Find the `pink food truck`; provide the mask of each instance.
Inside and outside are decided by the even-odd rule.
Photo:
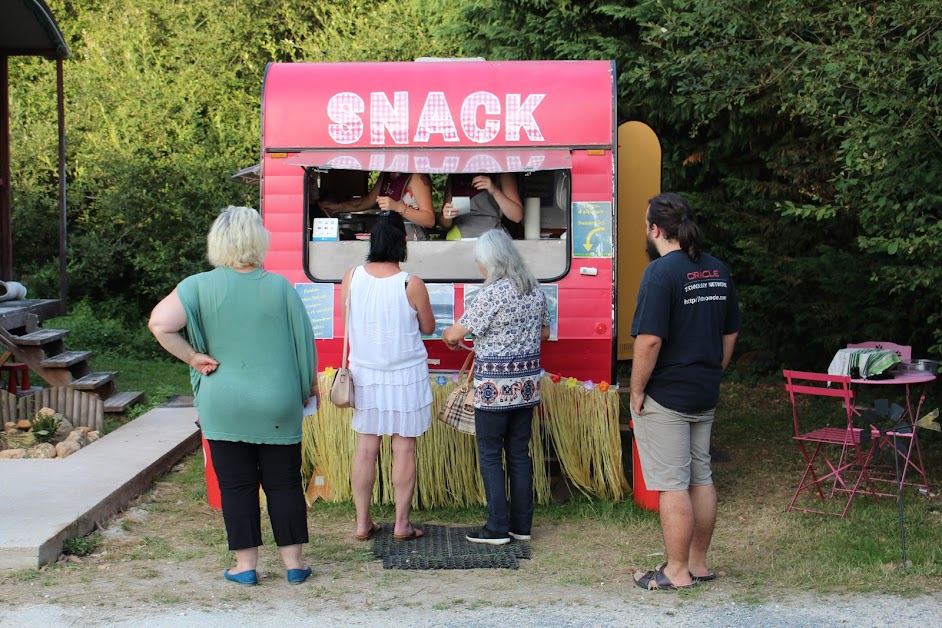
[[[647,199],[660,191],[660,148],[652,131],[639,122],[616,125],[614,63],[606,61],[536,61],[432,60],[384,63],[273,63],[267,67],[262,94],[261,211],[273,238],[265,267],[292,280],[304,300],[314,327],[321,367],[339,366],[344,325],[339,308],[340,281],[348,268],[364,262],[374,210],[330,216],[319,210],[323,200],[343,201],[366,196],[380,173],[426,173],[432,179],[435,210],[440,212],[446,175],[467,173],[510,173],[516,178],[525,215],[521,225],[508,224],[521,254],[546,291],[553,321],[551,341],[543,345],[544,370],[584,380],[613,382],[615,359],[631,357],[629,329],[638,282],[645,263],[643,217]],[[440,340],[441,330],[459,317],[481,281],[474,259],[474,239],[448,239],[434,229],[410,241],[404,269],[423,278],[428,286],[438,327],[427,341],[431,369],[457,370],[464,355],[449,351]]]

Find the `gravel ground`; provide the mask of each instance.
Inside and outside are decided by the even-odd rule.
[[[210,628],[238,625],[265,626],[309,625],[384,627],[389,625],[488,627],[496,626],[533,627],[579,627],[630,626],[640,628],[660,626],[737,627],[763,627],[774,628],[846,626],[942,626],[942,603],[931,597],[906,598],[874,595],[816,596],[806,593],[785,596],[779,600],[753,604],[731,601],[729,594],[705,595],[696,600],[670,593],[648,593],[638,590],[624,593],[619,599],[599,594],[578,604],[552,605],[537,607],[454,607],[446,609],[417,606],[374,609],[339,609],[316,598],[277,604],[250,601],[220,604],[218,609],[194,608],[184,605],[170,607],[166,605],[116,609],[98,606],[26,605],[6,610],[0,620],[0,626],[95,626],[156,627],[194,626]]]

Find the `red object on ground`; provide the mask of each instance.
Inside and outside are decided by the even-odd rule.
[[[21,372],[21,384],[20,389],[27,392],[31,386],[29,380],[29,370],[27,365],[22,363],[8,362],[0,366],[0,370],[8,371],[8,392],[15,395],[17,394],[17,388],[16,373]]]
[[[218,510],[222,509],[221,495],[216,474],[212,462],[210,450],[207,440],[201,431],[202,448],[204,456],[204,465],[206,481],[208,502],[211,507]]]
[[[645,483],[640,462],[636,441],[632,432],[632,459],[633,471],[632,475],[633,483],[633,498],[637,505],[643,509],[659,512],[659,491],[648,490]],[[633,422],[629,422],[629,427],[633,429]]]

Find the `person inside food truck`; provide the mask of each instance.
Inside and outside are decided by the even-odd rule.
[[[378,206],[381,211],[389,211],[399,213],[407,224],[407,236],[411,239],[426,239],[424,229],[435,227],[435,215],[432,198],[431,181],[427,174],[417,173],[409,173],[383,172],[379,177],[367,195],[341,202],[329,201],[321,201],[320,207],[332,215],[344,212],[361,212]],[[411,229],[409,223],[413,225]]]
[[[454,240],[475,238],[492,229],[501,227],[502,216],[514,223],[521,223],[524,214],[519,192],[517,178],[513,173],[504,172],[497,174],[457,174],[449,175],[446,186],[443,209],[438,222],[447,230],[446,240]]]

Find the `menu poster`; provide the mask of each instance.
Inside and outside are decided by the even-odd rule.
[[[463,296],[464,294],[463,302],[464,310],[466,311],[471,303],[472,303],[477,291],[481,289],[482,284],[463,284]]]
[[[540,284],[546,298],[547,306],[550,319],[550,334],[549,341],[558,341],[559,306],[558,295],[558,285],[554,284]]]
[[[300,296],[308,315],[314,334],[314,339],[332,339],[334,335],[333,323],[334,319],[334,284],[324,283],[297,283],[294,287]]]
[[[463,287],[463,311],[467,311],[468,308],[473,301],[476,294],[482,287],[482,284],[464,284]],[[464,338],[467,340],[473,340],[473,336],[469,334],[469,335]]]
[[[436,325],[432,334],[428,335],[423,335],[423,339],[441,339],[444,329],[455,323],[454,290],[454,284],[426,284],[428,291]]]
[[[336,218],[314,218],[312,226],[312,241],[335,241],[339,240],[339,220]]]
[[[546,298],[548,311],[550,318],[550,336],[549,340],[554,341],[558,340],[559,305],[558,298],[558,285],[554,284],[539,284]],[[464,308],[467,309],[473,300],[476,294],[481,288],[481,284],[464,284]]]

